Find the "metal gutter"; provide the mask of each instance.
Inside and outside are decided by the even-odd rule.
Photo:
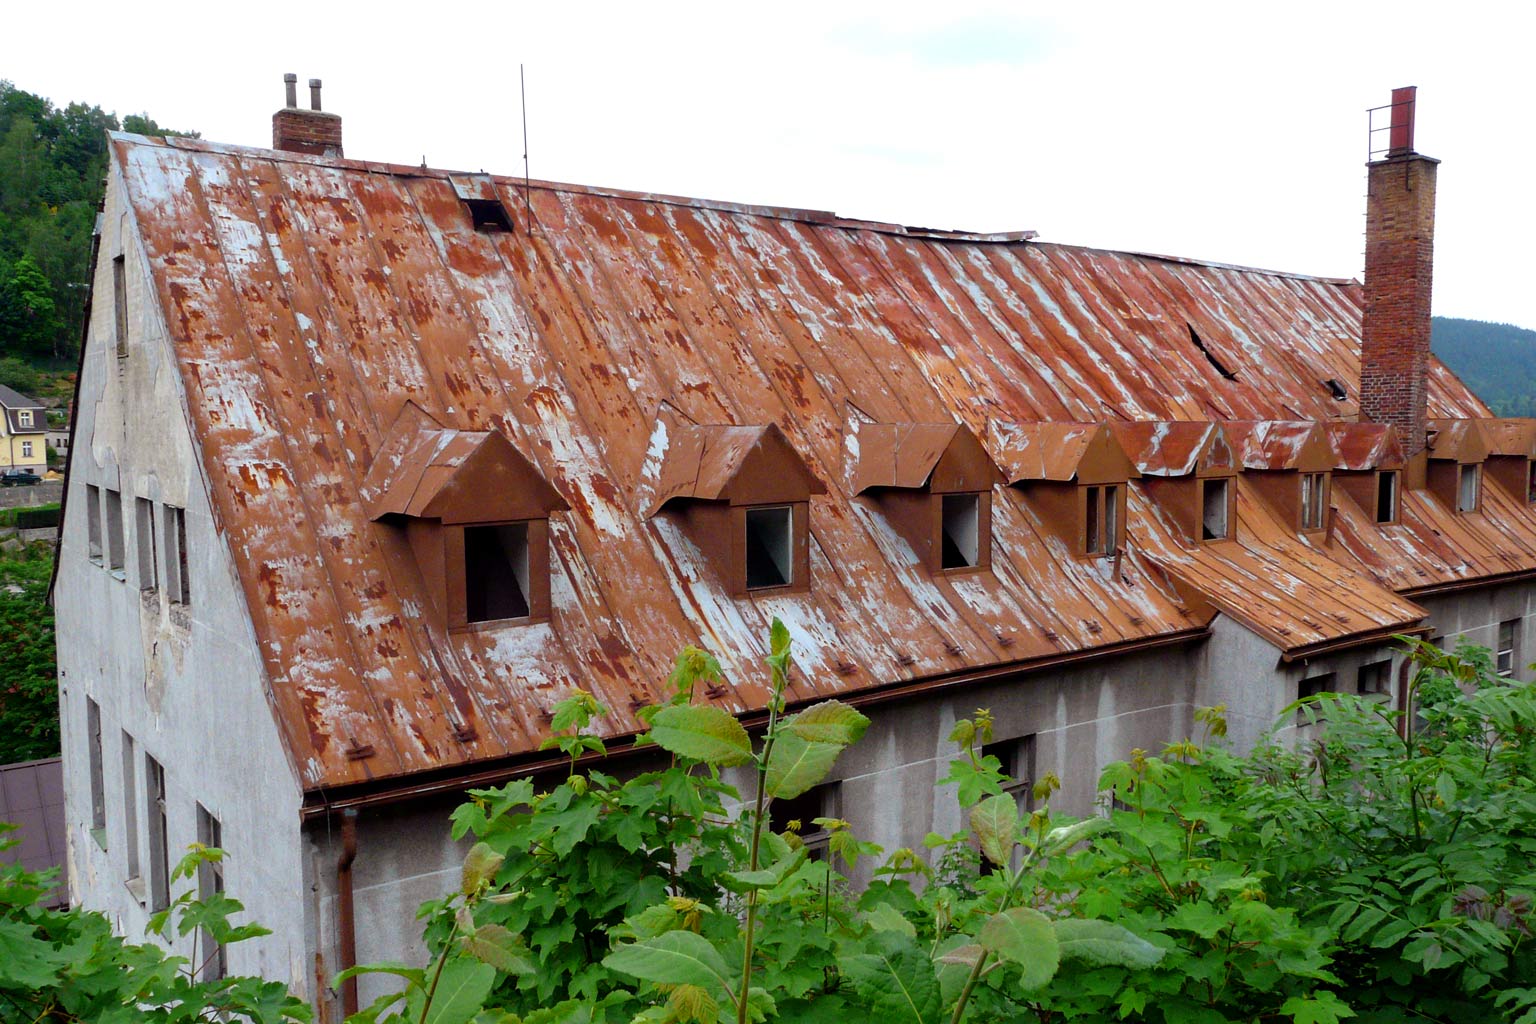
[[[1397,636],[1423,636],[1433,631],[1430,626],[1418,625],[1405,628],[1391,627],[1361,632],[1340,638],[1293,649],[1282,653],[1280,662],[1287,664],[1341,651],[1384,641]]]
[[[1410,588],[1401,589],[1397,591],[1402,596],[1414,599],[1425,596],[1433,596],[1500,585],[1506,583],[1521,582],[1536,579],[1536,569],[1524,569],[1501,574],[1480,576]]]
[[[564,769],[572,762],[564,756],[522,756],[491,764],[469,765],[439,773],[420,773],[398,779],[309,792],[300,813],[301,822],[319,820],[336,813],[355,815],[358,808],[393,804],[472,788],[496,785],[520,777]],[[1065,665],[1074,666],[1124,654],[1192,644],[1206,639],[1212,634],[1209,626],[1189,629],[1077,651],[891,683],[836,698],[855,707],[882,706],[963,687],[1004,681]],[[581,766],[639,755],[656,753],[654,745],[635,746],[632,735],[609,743],[606,754],[586,754],[575,760]],[[748,729],[766,724],[766,711],[756,711],[739,716]],[[818,698],[790,704],[789,710],[819,702]]]

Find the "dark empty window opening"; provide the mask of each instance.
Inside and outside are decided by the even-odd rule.
[[[100,488],[95,485],[86,485],[85,492],[87,507],[88,550],[89,560],[101,565],[103,559]]]
[[[1301,528],[1305,531],[1315,531],[1323,528],[1325,521],[1326,491],[1326,475],[1322,473],[1305,473],[1301,479]]]
[[[1214,478],[1203,481],[1201,539],[1206,540],[1225,539],[1229,534],[1229,484],[1225,478]]]
[[[787,586],[793,583],[792,531],[792,508],[788,506],[749,508],[745,512],[746,586],[748,590]]]
[[[170,904],[169,879],[170,864],[169,859],[166,782],[163,766],[152,756],[146,755],[145,764],[147,823],[150,844],[149,883],[150,911],[155,912],[166,909]]]
[[[1192,324],[1187,324],[1190,336],[1193,343],[1223,378],[1230,381],[1237,381],[1236,375],[1223,364],[1208,348],[1196,331]]]
[[[1536,503],[1536,460],[1527,459],[1527,495],[1526,499],[1528,503]]]
[[[128,356],[128,314],[126,284],[125,259],[124,255],[117,255],[112,262],[115,324],[116,336],[115,340],[117,357],[124,357]]]
[[[206,981],[224,977],[227,972],[226,950],[208,929],[199,929],[199,942],[198,961],[203,965],[201,977]],[[225,893],[223,861],[211,861],[198,865],[198,898],[206,902]],[[198,841],[208,848],[223,849],[221,823],[199,803],[197,809]]]
[[[980,494],[945,494],[941,496],[942,510],[942,539],[941,568],[946,570],[977,567],[980,557]]]
[[[1457,512],[1470,512],[1478,509],[1480,498],[1480,465],[1459,465]]]
[[[1377,488],[1376,522],[1385,524],[1398,522],[1398,471],[1382,471],[1378,473]]]
[[[1363,665],[1358,669],[1357,680],[1357,692],[1362,695],[1376,695],[1391,694],[1391,660],[1387,659]]]
[[[159,586],[158,567],[158,541],[156,533],[153,503],[150,499],[139,497],[135,499],[136,535],[136,547],[138,562],[139,586],[141,590],[157,590]]]
[[[1324,386],[1328,389],[1332,398],[1337,401],[1344,401],[1348,399],[1348,391],[1344,384],[1335,378],[1329,378],[1323,382]]]
[[[530,611],[528,523],[466,527],[464,531],[464,548],[467,621],[471,623],[528,617]]]
[[[106,823],[101,715],[99,706],[94,699],[86,697],[87,717],[88,759],[89,763],[92,828],[98,842],[104,849],[106,845],[105,832]]]
[[[513,232],[513,222],[500,199],[465,199],[464,201],[470,212],[474,228],[478,231],[495,232]]]
[[[1103,516],[1104,554],[1112,555],[1121,547],[1121,535],[1118,502],[1119,486],[1107,485],[1104,489],[1104,511]]]
[[[771,827],[778,832],[793,831],[807,847],[811,860],[826,861],[830,831],[825,825],[817,824],[816,819],[835,819],[840,818],[838,784],[834,782],[815,787],[796,797],[773,801],[770,810]]]
[[[1104,549],[1103,536],[1100,522],[1102,502],[1101,488],[1097,486],[1087,486],[1085,496],[1084,537],[1085,541],[1085,552],[1089,554],[1102,553]]]
[[[1297,699],[1303,699],[1337,691],[1334,672],[1302,679],[1298,686]],[[1324,704],[1314,703],[1297,710],[1297,725],[1303,725],[1322,721],[1324,717]]]

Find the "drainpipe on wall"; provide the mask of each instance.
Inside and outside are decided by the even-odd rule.
[[[350,808],[342,811],[342,850],[337,863],[339,971],[343,971],[356,965],[356,943],[353,892],[352,866],[357,852],[357,809]],[[358,998],[357,979],[352,976],[343,982],[341,991],[343,1016],[348,1017],[358,1012]]]

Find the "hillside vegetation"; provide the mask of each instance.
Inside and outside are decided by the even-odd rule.
[[[1455,373],[1499,416],[1536,416],[1536,331],[1505,324],[1463,319],[1436,317],[1433,321],[1432,351]]]

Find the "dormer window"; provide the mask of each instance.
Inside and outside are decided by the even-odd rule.
[[[362,487],[372,520],[403,532],[414,553],[422,584],[440,625],[450,630],[482,629],[547,621],[550,614],[549,515],[569,507],[500,431],[460,431],[444,427],[413,405],[407,405],[391,430]]]
[[[981,495],[961,493],[941,495],[942,521],[941,568],[945,570],[973,568],[980,564],[981,508]]]
[[[28,409],[18,410],[18,421],[20,427],[29,428],[34,425],[34,414],[32,410]]]
[[[1325,510],[1327,506],[1327,495],[1328,479],[1326,473],[1303,473],[1300,480],[1301,486],[1301,528],[1303,532],[1323,530],[1325,524]]]
[[[1000,475],[979,440],[962,424],[874,423],[855,418],[847,424],[845,478],[850,493],[870,500],[887,524],[906,540],[920,564],[934,575],[982,570],[990,567],[992,490]]]
[[[529,522],[464,527],[465,605],[467,623],[526,618],[530,615],[532,590],[530,572]]]
[[[1462,513],[1475,511],[1479,508],[1481,488],[1480,473],[1481,466],[1477,464],[1465,464],[1458,467],[1457,511]]]
[[[794,515],[792,505],[746,508],[744,519],[745,543],[745,586],[748,591],[792,586],[795,580],[794,565]]]
[[[1084,486],[1084,549],[1086,554],[1110,556],[1121,547],[1122,539],[1120,525],[1122,518],[1121,506],[1124,490],[1121,485],[1107,484]]]
[[[1201,480],[1201,541],[1209,541],[1225,539],[1230,535],[1230,519],[1231,491],[1229,479],[1224,477],[1214,477]]]
[[[1375,521],[1379,524],[1388,524],[1397,523],[1399,516],[1399,499],[1400,473],[1396,471],[1378,471],[1377,478]]]

